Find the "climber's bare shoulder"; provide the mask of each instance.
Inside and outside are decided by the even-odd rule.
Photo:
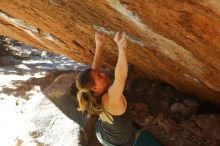
[[[103,105],[108,111],[109,112],[113,115],[122,115],[125,111],[127,107],[127,102],[125,96],[122,94],[120,99],[119,97],[117,101],[111,99],[111,98],[108,93],[105,93],[102,97],[102,103]]]

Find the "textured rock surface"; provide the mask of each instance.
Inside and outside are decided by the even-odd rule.
[[[38,48],[60,53],[68,56],[84,63],[91,63],[94,55],[94,34],[97,29],[106,33],[108,37],[106,44],[105,65],[110,66],[116,65],[117,53],[116,47],[112,40],[114,33],[119,30],[127,31],[129,37],[128,54],[129,60],[135,67],[137,74],[152,79],[162,80],[175,86],[176,88],[210,101],[220,104],[220,44],[220,4],[219,0],[206,0],[201,1],[197,0],[170,0],[169,2],[164,0],[157,1],[149,0],[148,1],[138,0],[134,2],[130,0],[108,0],[104,1],[98,0],[77,0],[73,1],[67,0],[45,0],[33,1],[25,0],[21,1],[11,0],[0,0],[0,34],[14,38],[29,44]]]
[[[24,112],[30,115],[30,119],[27,119],[34,123],[34,127],[35,128],[31,129],[30,134],[34,140],[34,141],[40,145],[58,145],[79,146],[80,144],[80,124],[66,116],[63,112],[46,97],[42,94],[42,96],[38,96],[38,98],[35,97],[30,99],[24,108]]]
[[[82,128],[86,128],[86,115],[79,112],[75,109],[78,107],[75,96],[72,94],[70,87],[75,79],[77,72],[69,71],[80,64],[70,59],[63,56],[49,53],[45,54],[46,56],[42,57],[41,52],[36,54],[36,50],[28,48],[32,54],[30,58],[24,58],[18,55],[26,49],[24,44],[18,48],[24,48],[15,54],[13,52],[14,48],[9,49],[3,47],[1,48],[0,59],[0,79],[1,77],[0,86],[0,117],[4,120],[0,120],[0,144],[5,146],[14,145],[24,145],[28,146],[35,145],[49,145],[53,146],[55,145],[80,146],[82,142],[81,138]],[[5,61],[3,67],[1,59]],[[16,46],[15,50],[17,50]]]

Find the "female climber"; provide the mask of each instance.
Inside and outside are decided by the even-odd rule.
[[[83,71],[77,76],[76,83],[78,89],[77,98],[79,105],[78,111],[85,111],[91,114],[99,115],[99,119],[96,123],[96,135],[101,144],[105,146],[128,146],[133,145],[134,139],[134,129],[130,117],[130,112],[128,106],[127,100],[123,93],[127,77],[128,67],[126,51],[127,41],[125,32],[121,33],[117,32],[113,40],[117,43],[118,57],[117,62],[114,73],[114,80],[112,81],[103,73],[101,71],[103,52],[103,46],[105,38],[104,34],[100,33],[96,33],[95,38],[96,45],[95,56],[92,64],[92,68],[87,69]]]

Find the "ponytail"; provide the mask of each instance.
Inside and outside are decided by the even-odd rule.
[[[96,115],[100,114],[103,110],[103,106],[99,103],[101,103],[101,101],[97,101],[97,98],[99,97],[95,96],[95,95],[91,90],[84,92],[82,91],[84,90],[80,90],[77,95],[77,98],[79,103],[79,107],[77,109],[78,111],[82,111],[82,112],[86,111],[90,114],[94,114]]]
[[[94,85],[94,80],[91,75],[91,73],[92,69],[90,68],[83,71],[77,76],[76,83],[77,87],[79,90],[77,94],[77,99],[79,103],[79,107],[77,109],[78,111],[82,111],[82,112],[86,111],[90,114],[94,114],[98,115],[99,114],[103,111],[103,107],[101,103],[101,98],[96,96],[95,94],[91,89]]]

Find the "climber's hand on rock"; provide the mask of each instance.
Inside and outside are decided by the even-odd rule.
[[[96,48],[101,48],[103,46],[105,39],[105,34],[100,32],[96,32],[95,37]]]
[[[127,47],[127,42],[126,38],[127,36],[125,32],[122,33],[122,34],[119,32],[117,32],[114,38],[114,42],[115,41],[117,45],[119,50],[124,49]]]

